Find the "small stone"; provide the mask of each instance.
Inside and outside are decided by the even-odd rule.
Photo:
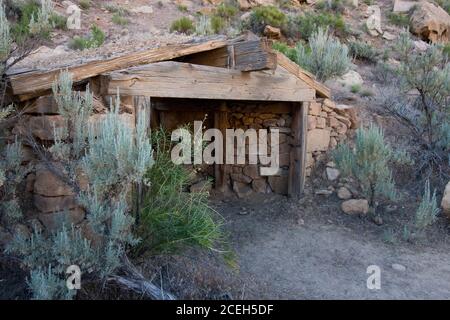
[[[328,196],[332,194],[333,192],[333,191],[325,189],[323,189],[315,191],[316,196],[317,195],[321,195]]]
[[[448,182],[445,188],[444,194],[441,202],[441,206],[443,210],[443,213],[447,215],[448,218],[450,218],[450,182]]]
[[[341,205],[341,207],[342,211],[348,214],[367,214],[369,210],[369,205],[367,200],[365,199],[352,199],[350,200],[344,201]]]
[[[372,218],[372,219],[375,224],[379,226],[381,226],[383,224],[383,220],[381,216],[377,215]]]
[[[397,271],[403,272],[406,271],[406,267],[400,264],[396,263],[394,263],[393,265],[392,263],[392,268]]]
[[[340,187],[338,190],[337,195],[339,199],[346,200],[350,199],[352,196],[351,192],[346,188],[344,187]]]
[[[271,25],[266,25],[266,27],[264,29],[264,35],[271,39],[280,39],[281,35],[281,30],[278,28],[270,26]]]
[[[337,180],[340,174],[340,171],[338,169],[334,168],[332,168],[328,167],[327,169],[326,167],[326,172],[327,178],[329,181],[333,181]]]

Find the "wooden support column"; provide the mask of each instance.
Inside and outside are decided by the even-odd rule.
[[[145,117],[145,122],[147,130],[148,135],[150,138],[151,130],[151,125],[150,127],[151,119],[151,101],[150,97],[140,96],[133,97],[133,101],[135,116],[135,123],[136,127],[141,117]],[[142,208],[142,202],[144,191],[143,184],[139,182],[134,186],[135,190],[135,222],[137,226],[140,221],[140,212]]]
[[[292,136],[292,147],[290,157],[290,163],[288,187],[288,192],[290,197],[299,199],[302,196],[304,189],[306,173],[306,161],[307,139],[307,115],[309,103],[297,103],[293,104],[292,117],[292,124],[291,128]]]
[[[225,140],[228,121],[227,117],[228,115],[226,102],[222,102],[214,114],[214,127],[222,132],[223,138],[223,158],[222,160],[223,164],[215,164],[214,170],[215,174],[215,188],[219,191],[224,192],[227,184],[226,169],[225,158],[226,160],[226,140]]]

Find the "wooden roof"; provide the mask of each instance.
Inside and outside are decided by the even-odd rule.
[[[170,71],[172,79],[180,79],[181,75],[200,77],[210,84],[208,88],[212,93],[203,93],[197,98],[231,99],[230,95],[226,95],[226,90],[236,93],[233,99],[295,101],[311,101],[311,96],[330,97],[329,89],[315,80],[314,76],[302,69],[282,54],[273,52],[269,41],[252,36],[246,35],[230,40],[214,40],[198,43],[176,44],[129,53],[107,59],[94,59],[87,62],[66,67],[12,74],[8,76],[10,83],[12,95],[23,101],[45,94],[51,90],[52,85],[62,70],[67,70],[72,73],[75,84],[97,76],[102,75],[103,83],[110,81],[105,90],[109,92],[120,77],[129,78],[132,72],[139,73],[140,85],[150,80],[160,70]],[[225,81],[235,89],[222,89],[214,85],[214,81]],[[132,89],[124,87],[119,91],[123,94],[132,92],[137,95],[137,84]],[[161,86],[161,92],[141,89],[143,94],[150,93],[163,95],[163,90]],[[168,91],[176,89],[182,97],[179,87],[173,87],[166,91],[167,96],[174,96]],[[162,73],[158,73],[161,79],[167,80]],[[171,60],[177,61],[170,63],[158,63]],[[187,79],[186,83],[193,86],[193,82]],[[288,86],[282,89],[281,82]],[[247,85],[246,89],[238,87],[243,85]],[[238,91],[243,93],[239,99]],[[181,72],[179,77],[174,72]],[[287,75],[294,76],[297,80],[291,78]],[[255,91],[260,93],[250,92],[250,88]],[[211,79],[205,79],[207,74]],[[281,98],[284,93],[286,98]]]

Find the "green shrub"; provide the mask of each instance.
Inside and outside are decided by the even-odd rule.
[[[221,3],[220,5],[215,8],[215,13],[216,15],[228,20],[229,20],[232,18],[239,12],[239,8],[238,8],[235,3],[234,5],[225,3]]]
[[[86,10],[90,8],[92,4],[91,1],[92,0],[80,0],[79,3],[80,8],[84,10]]]
[[[182,18],[176,20],[172,22],[170,29],[171,32],[177,32],[182,33],[189,34],[195,31],[195,27],[193,22],[190,18],[186,17],[182,17]]]
[[[419,157],[420,168],[418,174],[428,177],[432,172],[436,173],[441,179],[449,169],[448,165],[450,149],[450,142],[446,139],[450,134],[450,105],[449,101],[450,93],[450,63],[440,47],[436,45],[432,45],[424,52],[417,51],[408,31],[406,30],[400,34],[396,47],[400,63],[396,71],[399,79],[392,97],[388,97],[385,102],[385,106],[388,112],[410,129],[416,145],[419,149],[417,153]],[[412,90],[417,92],[419,96],[411,96],[407,94]]]
[[[212,16],[211,19],[211,27],[214,34],[217,34],[222,32],[226,26],[227,24],[225,20],[222,17],[218,16]]]
[[[450,43],[445,44],[442,48],[442,51],[444,55],[445,55],[448,60],[450,60]]]
[[[372,62],[375,62],[377,58],[379,53],[378,52],[373,46],[365,42],[359,41],[353,41],[348,44],[350,52],[350,54],[354,57],[358,59],[365,60]]]
[[[114,13],[112,17],[112,22],[115,24],[123,26],[128,24],[129,22],[129,20],[121,14],[119,13]]]
[[[192,174],[182,166],[174,164],[171,158],[171,146],[170,135],[161,128],[157,131],[152,133],[152,144],[156,147],[155,163],[146,174],[146,180],[151,181],[150,187],[145,196],[144,208],[140,214],[140,222],[138,230],[138,234],[142,240],[137,247],[136,254],[140,255],[144,252],[156,253],[177,251],[188,246],[198,247],[210,250],[216,250],[218,245],[223,244],[223,234],[221,230],[222,220],[214,210],[208,206],[208,192],[190,193],[185,192]]]
[[[20,233],[16,234],[14,239],[7,248],[7,252],[21,257],[21,264],[30,270],[29,286],[35,299],[72,299],[76,294],[76,290],[69,290],[66,286],[67,268],[72,265],[80,266],[84,285],[93,279],[105,281],[122,267],[128,248],[136,244],[138,240],[130,233],[135,220],[130,215],[126,197],[133,184],[142,183],[143,175],[152,162],[150,141],[148,135],[144,116],[139,118],[136,129],[132,129],[123,122],[119,115],[120,98],[101,121],[91,124],[87,121],[92,113],[93,107],[93,97],[88,89],[84,94],[72,92],[73,81],[69,73],[63,72],[53,86],[53,90],[59,113],[69,128],[73,128],[73,138],[69,140],[62,139],[62,132],[55,130],[55,144],[46,150],[50,163],[59,162],[67,170],[63,174],[57,166],[52,168],[62,175],[67,175],[77,193],[78,204],[85,209],[87,225],[97,240],[94,245],[80,230],[64,220],[54,226],[54,230],[44,234],[37,226],[30,237]],[[77,184],[77,173],[81,167],[89,179],[89,186],[82,192]]]
[[[376,199],[383,197],[392,200],[396,199],[396,193],[391,171],[388,164],[396,159],[395,153],[391,148],[384,140],[384,136],[382,130],[374,125],[372,125],[367,129],[361,128],[357,130],[356,135],[355,148],[353,149],[347,144],[339,145],[337,149],[332,153],[337,166],[343,175],[355,178],[361,186],[364,196],[368,199],[370,207],[374,208]]]
[[[337,14],[337,15],[330,13],[321,13],[307,12],[294,18],[290,21],[290,25],[291,33],[298,33],[300,37],[306,40],[310,38],[314,32],[315,32],[320,28],[327,28],[332,32],[345,34],[347,32],[347,28],[344,20],[341,15]]]
[[[266,25],[269,25],[275,27],[282,27],[286,23],[287,19],[285,14],[276,7],[271,5],[269,6],[262,6],[254,8],[252,11],[250,19],[250,26],[253,31],[257,33],[261,33]]]
[[[94,25],[91,28],[91,32],[89,36],[85,37],[81,37],[77,36],[72,40],[69,46],[73,49],[76,50],[83,50],[92,48],[96,48],[102,46],[104,42],[106,37],[104,33],[98,26]]]
[[[290,60],[295,61],[296,59],[296,52],[295,48],[292,48],[287,45],[287,44],[280,42],[274,42],[273,45],[273,49],[279,51],[288,57]]]
[[[177,7],[178,10],[182,12],[186,12],[188,11],[188,7],[187,6],[182,4],[178,4]]]
[[[316,75],[319,80],[324,81],[331,78],[345,74],[349,69],[351,62],[350,58],[348,54],[348,49],[346,45],[342,44],[336,39],[330,35],[326,30],[320,29],[310,37],[308,47],[299,42],[296,47],[296,62],[302,67]]]
[[[361,91],[362,88],[360,84],[355,84],[353,85],[352,85],[350,89],[352,93],[356,93],[355,94]]]
[[[348,5],[348,1],[344,0],[322,0],[318,2],[317,2],[315,6],[317,10],[322,10],[331,11],[335,12],[342,13],[344,12],[347,5]]]
[[[410,19],[408,15],[399,13],[390,12],[387,16],[390,23],[396,25],[396,26],[405,27],[409,26]]]
[[[440,211],[437,201],[436,192],[435,190],[432,195],[431,192],[430,183],[428,179],[425,184],[425,188],[423,197],[419,206],[416,212],[415,219],[415,224],[418,229],[423,229],[435,222]]]

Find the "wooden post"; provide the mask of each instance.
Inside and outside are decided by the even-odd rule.
[[[292,136],[292,145],[290,157],[290,163],[288,187],[289,196],[293,198],[299,198],[303,195],[306,172],[306,161],[307,139],[307,113],[309,104],[304,102],[300,104],[296,102],[293,106],[292,115],[292,124],[291,128]]]
[[[215,188],[220,191],[225,191],[226,186],[227,182],[226,175],[226,164],[224,163],[226,158],[226,144],[225,139],[228,120],[227,119],[227,107],[226,102],[222,102],[219,107],[217,111],[215,111],[214,116],[214,127],[221,131],[224,139],[223,148],[223,158],[222,160],[223,164],[215,164],[214,168],[215,174]]]
[[[151,122],[151,101],[150,97],[138,96],[134,96],[133,100],[135,115],[135,125],[137,126],[141,116],[145,116],[146,117],[145,121],[148,135],[150,138],[151,130],[150,124]],[[142,205],[142,201],[144,192],[142,183],[140,180],[135,186],[135,192],[136,196],[135,201],[135,218],[136,216],[135,222],[137,226],[140,221],[140,212]]]

